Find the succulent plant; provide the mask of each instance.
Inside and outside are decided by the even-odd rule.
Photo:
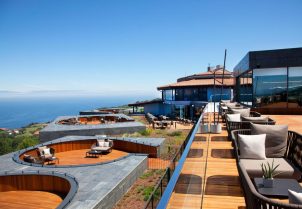
[[[261,166],[263,174],[263,177],[266,179],[271,179],[280,174],[282,172],[276,172],[276,170],[279,166],[281,164],[275,165],[274,164],[274,158],[272,162],[273,163],[266,162],[266,164],[262,163]]]

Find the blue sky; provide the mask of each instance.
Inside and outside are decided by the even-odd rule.
[[[106,0],[79,0],[64,1],[60,0],[25,0],[0,0],[0,92],[9,91],[26,92],[39,91],[43,94],[61,92],[65,94],[111,94],[122,95],[133,94],[158,95],[156,87],[162,85],[174,82],[179,77],[199,72],[205,71],[208,64],[215,65],[223,63],[224,48],[228,50],[226,69],[232,69],[248,51],[283,48],[302,47],[302,0],[244,0],[181,0]]]

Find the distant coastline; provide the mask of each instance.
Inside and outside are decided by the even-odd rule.
[[[65,98],[61,97],[57,98],[9,98],[5,99],[1,98],[0,107],[0,128],[6,128],[13,129],[25,127],[33,123],[43,123],[48,122],[53,120],[57,117],[63,115],[78,115],[80,111],[100,108],[107,107],[117,107],[124,106],[129,103],[148,98],[148,97],[143,98],[141,97],[107,97],[101,96],[103,97],[71,97]]]

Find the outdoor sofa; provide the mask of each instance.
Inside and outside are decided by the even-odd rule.
[[[259,193],[258,192],[255,187],[242,162],[238,162],[237,165],[238,170],[242,189],[243,189],[245,199],[246,207],[248,209],[295,209],[302,208],[302,205],[295,204],[291,204],[278,201],[272,199],[264,196]]]
[[[106,139],[97,139],[97,142],[91,146],[91,150],[96,151],[100,151],[105,153],[109,153],[112,152],[113,142],[112,140]]]
[[[287,131],[287,126],[283,125],[277,125],[273,126],[269,125],[251,124],[251,129],[234,130],[231,132],[233,145],[234,145],[234,154],[236,158],[238,164],[240,161],[241,166],[245,169],[249,177],[253,178],[258,177],[262,177],[261,163],[271,162],[274,160],[275,165],[280,164],[276,171],[281,173],[276,177],[281,178],[292,178],[297,180],[301,180],[302,166],[302,136],[298,133],[291,131]],[[254,139],[258,134],[266,134],[265,149],[266,159],[246,159],[242,158],[238,141],[239,135],[253,135]]]

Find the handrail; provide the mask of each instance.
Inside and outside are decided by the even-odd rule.
[[[194,139],[197,132],[199,128],[199,125],[205,113],[202,113],[199,119],[195,125],[193,131],[192,131],[189,139],[186,145],[182,155],[178,162],[178,164],[175,169],[171,178],[167,186],[165,191],[162,196],[157,206],[157,209],[161,209],[166,208],[173,192],[177,182],[180,175],[185,161],[189,152]]]

